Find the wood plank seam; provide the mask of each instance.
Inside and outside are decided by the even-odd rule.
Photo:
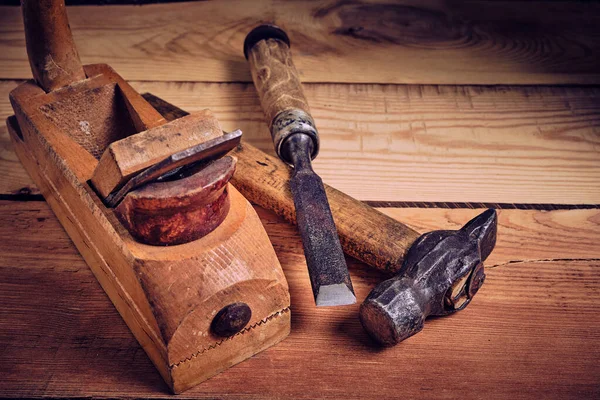
[[[455,209],[467,208],[468,209],[490,208],[501,209],[536,210],[543,211],[564,210],[585,209],[596,209],[600,208],[600,204],[564,204],[542,203],[516,203],[462,202],[414,202],[392,201],[373,201],[365,200],[364,203],[375,208],[432,208]]]
[[[600,261],[600,258],[550,258],[548,259],[527,259],[511,260],[501,263],[484,267],[487,269],[491,269],[508,265],[512,264],[529,263],[541,263],[564,262],[595,262]]]
[[[245,328],[241,331],[232,336],[226,338],[198,351],[190,356],[176,363],[170,365],[171,368],[176,368],[207,352],[216,348],[225,342],[231,340],[252,330],[264,324],[289,312],[290,312],[290,307],[287,307],[261,320],[250,326]]]
[[[0,194],[0,200],[20,202],[39,201],[45,201],[45,198],[40,194],[16,193],[18,194]]]
[[[567,210],[600,209],[600,204],[562,204],[540,203],[492,203],[470,202],[414,202],[392,201],[374,201],[366,200],[362,202],[374,208],[418,208],[427,209],[431,208],[452,209],[472,209],[493,208],[503,210],[535,210],[542,211]],[[0,194],[0,200],[11,201],[45,201],[43,195],[39,194],[31,194],[28,190],[24,190],[23,193],[9,194]]]

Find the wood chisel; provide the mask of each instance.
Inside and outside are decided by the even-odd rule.
[[[319,136],[300,82],[297,70],[292,62],[289,39],[284,31],[274,25],[261,25],[249,33],[244,44],[244,54],[249,62],[252,74],[270,129],[276,152],[283,161],[294,167],[289,183],[293,195],[297,220],[309,272],[313,292],[317,306],[335,306],[353,304],[356,300],[345,259],[322,181],[312,168],[311,161],[319,152]]]

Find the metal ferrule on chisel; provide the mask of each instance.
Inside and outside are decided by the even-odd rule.
[[[276,152],[279,157],[288,164],[293,165],[291,159],[282,151],[283,145],[290,136],[297,133],[301,133],[308,136],[312,139],[312,143],[311,159],[313,159],[318,155],[319,149],[319,142],[318,133],[313,119],[309,114],[300,109],[293,109],[280,112],[274,119],[271,126],[271,133]]]

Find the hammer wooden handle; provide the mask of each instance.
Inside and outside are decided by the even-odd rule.
[[[33,75],[39,86],[48,92],[64,87],[74,82],[87,79],[76,49],[68,22],[64,0],[22,0],[22,9],[24,21],[27,51]]]
[[[391,274],[399,271],[407,251],[420,234],[414,230],[369,206],[325,184],[325,189],[342,247],[345,253],[378,269]],[[243,142],[232,154],[238,158],[237,170],[231,181],[238,190],[250,201],[264,208],[271,210],[291,223],[296,224],[294,201],[288,184],[292,169],[280,160],[265,153],[251,145]]]

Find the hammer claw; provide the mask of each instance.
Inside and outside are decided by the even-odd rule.
[[[495,246],[497,233],[497,214],[495,209],[488,209],[465,224],[461,230],[465,232],[472,238],[478,241],[480,248],[482,261],[485,261]]]

